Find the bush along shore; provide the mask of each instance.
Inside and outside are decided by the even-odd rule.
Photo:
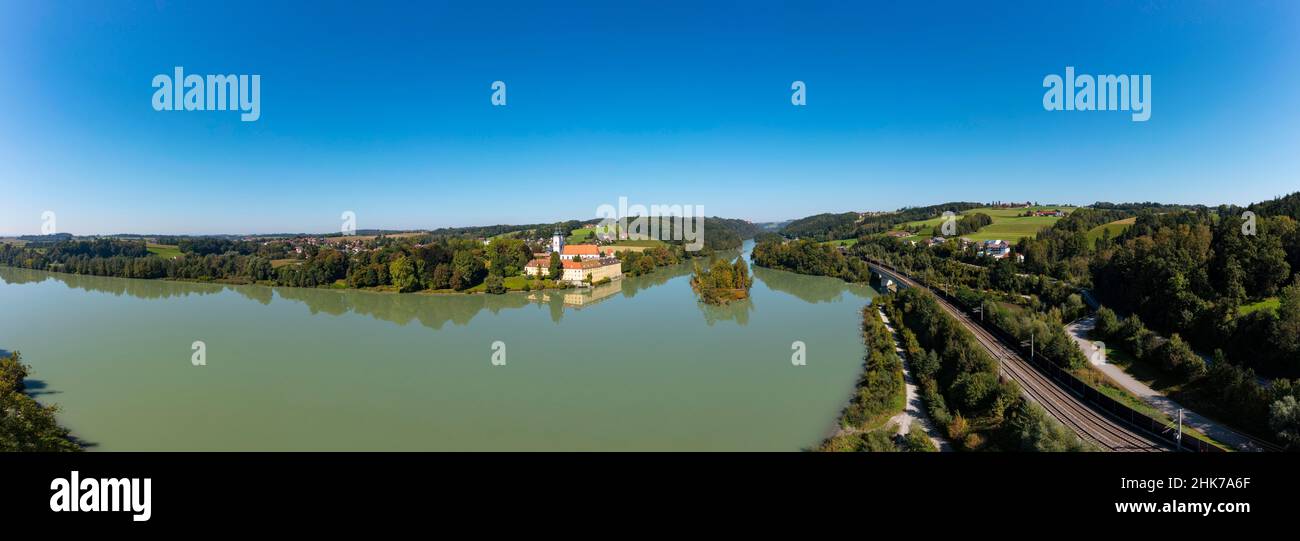
[[[27,394],[24,381],[29,375],[30,367],[22,363],[20,353],[12,352],[0,358],[0,452],[57,452],[80,451],[82,447],[66,428],[58,425],[55,416],[58,408],[41,404]]]

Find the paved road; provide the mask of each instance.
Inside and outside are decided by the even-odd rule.
[[[1185,408],[1173,400],[1136,379],[1119,367],[1106,361],[1104,354],[1098,355],[1098,346],[1087,337],[1095,325],[1095,316],[1090,316],[1065,326],[1067,331],[1092,364],[1115,383],[1172,418],[1177,419],[1179,409],[1183,409],[1184,424],[1193,427],[1213,439],[1241,451],[1249,451],[1260,452],[1269,450],[1269,446],[1220,424]]]

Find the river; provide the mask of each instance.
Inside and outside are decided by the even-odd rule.
[[[757,268],[751,299],[723,307],[702,306],[690,289],[688,264],[581,292],[564,291],[479,295],[431,295],[208,284],[83,276],[0,267],[0,350],[20,351],[34,370],[28,387],[40,401],[60,406],[59,419],[94,450],[797,450],[812,446],[827,434],[861,370],[860,310],[875,293],[872,289],[831,279]],[[795,340],[806,344],[806,366],[790,362]],[[192,344],[205,344],[206,365],[192,364]]]

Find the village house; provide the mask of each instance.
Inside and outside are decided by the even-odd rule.
[[[984,241],[983,245],[978,255],[991,257],[995,259],[1002,259],[1010,256],[1010,246],[1006,241],[1000,240],[992,240]]]

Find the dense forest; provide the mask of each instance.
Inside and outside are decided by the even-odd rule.
[[[886,232],[903,223],[931,218],[948,211],[957,213],[984,205],[972,202],[953,202],[923,207],[910,207],[891,212],[861,214],[854,212],[834,214],[820,214],[791,221],[781,228],[779,232],[784,237],[810,240],[820,242],[832,240],[858,238],[862,236]]]
[[[1300,193],[1253,205],[1253,224],[1242,218],[1243,208],[1124,207],[1120,210],[1081,209],[1031,239],[1023,239],[1015,249],[1026,257],[1021,272],[1043,274],[1091,289],[1104,304],[1125,314],[1138,314],[1146,325],[1163,334],[1178,334],[1197,348],[1209,351],[1221,348],[1232,361],[1271,376],[1300,377],[1300,287],[1296,279],[1300,261]],[[1084,236],[1089,229],[1125,217],[1133,218],[1133,224],[1113,238],[1105,233],[1089,245]],[[1243,308],[1258,303],[1266,308],[1249,310]]]

